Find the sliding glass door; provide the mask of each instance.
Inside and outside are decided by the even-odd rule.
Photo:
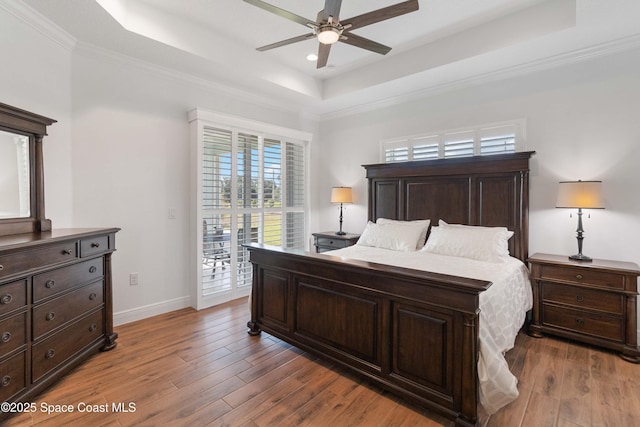
[[[307,196],[306,141],[262,131],[258,129],[248,130],[253,126],[239,127],[225,124],[224,120],[213,123],[203,120],[196,120],[197,146],[196,208],[197,214],[193,216],[199,226],[194,239],[196,258],[196,297],[192,304],[199,309],[249,295],[252,281],[252,270],[247,251],[242,244],[261,243],[288,248],[305,249]]]

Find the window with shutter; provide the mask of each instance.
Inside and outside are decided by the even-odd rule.
[[[197,281],[196,297],[193,305],[199,309],[250,294],[252,280],[252,270],[245,244],[261,243],[288,248],[306,249],[307,222],[307,160],[306,147],[310,138],[309,134],[194,109],[190,114],[194,139],[195,162],[199,165],[195,182],[197,201],[195,222],[203,224],[196,232],[195,242]]]
[[[470,128],[449,130],[408,137],[396,138],[381,141],[381,161],[386,163],[436,159],[480,155],[488,155],[522,151],[526,149],[525,138],[525,119],[514,121],[481,125]]]

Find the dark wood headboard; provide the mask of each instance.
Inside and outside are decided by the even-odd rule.
[[[509,154],[490,155],[448,159],[365,165],[369,196],[369,220],[374,221],[378,218],[387,218],[403,220],[430,219],[435,226],[440,219],[450,223],[487,226],[504,226],[515,233],[509,242],[510,254],[524,262],[528,255],[529,161],[534,151]]]

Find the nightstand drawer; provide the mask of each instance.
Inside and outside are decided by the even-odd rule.
[[[347,247],[352,245],[351,241],[339,239],[334,239],[323,237],[317,237],[316,244],[318,246],[329,247],[339,249],[337,248],[342,248]]]
[[[548,265],[542,267],[541,279],[546,280],[553,281],[557,280],[579,284],[586,284],[611,288],[624,289],[625,285],[625,279],[623,275],[603,271],[591,270],[587,268],[573,267],[561,267]]]
[[[592,313],[544,304],[543,307],[543,325],[570,330],[582,334],[586,334],[619,342],[624,339],[624,327],[622,318],[614,317]]]
[[[622,315],[624,308],[624,297],[620,294],[601,291],[574,286],[549,283],[544,283],[542,289],[542,300],[545,302],[553,302],[570,305],[580,309],[591,309],[618,315]]]

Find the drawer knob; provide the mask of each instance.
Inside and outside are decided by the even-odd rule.
[[[54,312],[50,312],[46,314],[45,319],[48,321],[50,321],[54,319],[55,318],[55,314]]]
[[[0,300],[0,304],[6,305],[11,303],[13,298],[11,294],[5,294]]]
[[[92,244],[91,242],[91,247],[96,248],[97,248],[101,245],[100,244],[99,242],[93,242]]]
[[[1,339],[3,343],[6,343],[10,341],[12,337],[12,334],[9,332],[7,331],[3,333]]]
[[[49,289],[53,288],[55,285],[55,281],[53,280],[49,280],[45,283],[45,287]]]
[[[576,322],[577,324],[582,326],[583,324],[584,326],[584,320],[581,318],[576,318]]]
[[[92,301],[96,299],[97,298],[97,294],[96,293],[92,293],[89,295],[89,299]]]
[[[3,387],[7,387],[11,382],[11,376],[7,375],[5,375],[2,379],[0,383],[1,386]]]
[[[581,280],[583,279],[583,275],[582,274],[578,274],[575,276],[577,280]]]
[[[582,295],[578,295],[577,294],[576,299],[579,302],[583,302],[584,300],[583,296]]]
[[[89,332],[93,332],[96,331],[97,327],[98,326],[94,323],[89,326]]]
[[[72,253],[72,251],[68,249],[65,249],[61,252],[65,255],[71,255]]]
[[[91,273],[95,273],[97,271],[97,267],[93,266],[92,265],[89,269],[90,274]]]
[[[4,268],[4,266],[2,265],[0,265],[0,270],[1,272]]]
[[[46,353],[45,354],[45,358],[48,359],[52,359],[55,355],[55,350],[53,349],[48,349]]]

